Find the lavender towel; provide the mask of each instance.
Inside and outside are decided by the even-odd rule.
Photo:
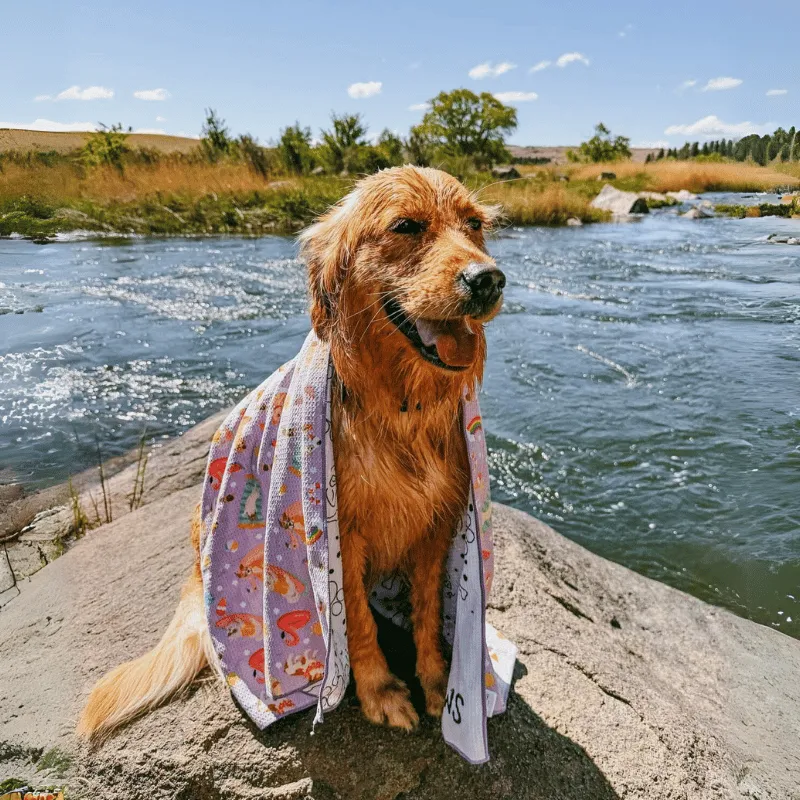
[[[333,370],[328,346],[311,331],[297,357],[280,368],[236,406],[212,438],[202,503],[202,567],[207,619],[221,674],[248,715],[262,729],[283,716],[316,705],[315,724],[338,705],[350,680],[330,415],[330,380]],[[442,728],[445,740],[472,763],[488,760],[486,718],[504,711],[517,648],[484,620],[493,567],[489,481],[480,411],[474,392],[466,392],[462,402],[462,417],[471,470],[470,500],[451,543],[444,582],[443,634],[453,651]],[[407,588],[399,575],[388,575],[379,582],[372,602],[377,611],[403,626],[410,626],[399,599]]]

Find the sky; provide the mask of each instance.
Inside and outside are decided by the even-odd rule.
[[[426,102],[440,91],[462,87],[495,95],[518,109],[518,127],[508,141],[523,145],[570,145],[588,137],[599,120],[640,147],[678,145],[687,140],[734,138],[800,124],[800,64],[797,53],[800,6],[795,0],[778,0],[766,6],[752,2],[572,2],[407,0],[403,3],[282,1],[102,2],[0,0],[0,74],[6,76],[0,98],[0,126],[77,131],[119,122],[136,130],[198,136],[206,108],[214,108],[235,134],[249,133],[265,144],[278,138],[281,128],[298,121],[318,136],[333,112],[361,112],[374,136],[386,127],[403,135],[423,117]]]

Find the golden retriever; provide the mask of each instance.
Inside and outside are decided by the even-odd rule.
[[[406,166],[385,170],[361,180],[349,195],[301,234],[301,252],[308,265],[312,325],[319,338],[330,342],[335,375],[332,390],[333,433],[350,661],[362,710],[370,721],[409,730],[419,722],[406,686],[391,673],[378,643],[376,625],[369,607],[369,591],[381,575],[400,569],[409,581],[416,668],[429,714],[440,716],[448,675],[441,644],[442,573],[452,534],[469,496],[469,472],[459,406],[465,387],[473,388],[482,378],[486,350],[483,325],[499,312],[506,278],[486,252],[485,235],[496,217],[496,209],[481,204],[458,180],[439,170]],[[110,672],[95,685],[79,722],[80,734],[102,733],[155,706],[191,681],[213,656],[204,620],[199,557],[172,622],[155,650]],[[199,552],[199,523],[196,518],[191,535]]]

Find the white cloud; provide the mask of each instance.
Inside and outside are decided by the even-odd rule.
[[[166,120],[166,118],[160,115],[155,117],[155,121],[158,122],[165,122]]]
[[[165,88],[157,88],[155,89],[133,91],[133,96],[137,99],[148,101],[165,101],[170,97],[170,93]]]
[[[98,129],[97,123],[93,122],[83,122],[63,123],[41,118],[35,120],[27,123],[0,122],[0,128],[23,129],[28,130],[54,132],[78,132],[93,131]]]
[[[469,77],[478,80],[486,78],[493,78],[515,69],[516,65],[509,62],[502,62],[494,66],[489,61],[476,66],[469,70]]]
[[[710,79],[701,91],[716,91],[734,89],[744,82],[740,79],[729,77],[719,77],[717,78]]]
[[[618,36],[621,38],[625,38],[629,32],[630,33],[634,27],[631,23],[625,25],[623,29],[618,32]]]
[[[786,95],[789,91],[786,89],[771,89],[766,92],[766,96],[772,97],[773,96],[779,96]]]
[[[511,91],[495,93],[494,97],[501,102],[504,103],[526,102],[536,100],[538,97],[537,93],[533,92]]]
[[[672,125],[666,128],[664,132],[667,136],[681,135],[690,136],[702,136],[712,138],[716,136],[740,137],[768,130],[769,125],[758,125],[751,122],[729,123],[724,122],[714,115],[709,115],[691,124]]]
[[[421,103],[413,104],[408,107],[410,111],[427,111],[431,106],[429,102],[423,102]]]
[[[56,95],[53,99],[57,101],[68,100],[76,100],[87,101],[101,99],[110,99],[114,97],[114,91],[105,87],[99,86],[91,86],[84,88],[74,85]]]
[[[151,134],[166,135],[166,131],[162,129],[156,128],[138,128],[133,130],[133,133],[138,134]]]
[[[534,73],[545,69],[552,65],[552,61],[546,60],[542,60],[530,68],[529,72]]]
[[[590,63],[587,57],[581,53],[577,52],[569,52],[561,55],[556,61],[556,65],[562,69],[571,63],[578,62],[582,63],[588,67]]]
[[[382,88],[382,82],[372,81],[368,82],[360,82],[351,84],[346,91],[351,98],[357,99],[361,99],[370,97],[379,94]]]
[[[86,101],[100,99],[110,99],[114,97],[114,91],[105,87],[99,86],[90,86],[82,89],[79,85],[74,85],[54,96],[47,94],[38,95],[34,97],[34,102],[73,100],[79,100]]]
[[[696,86],[698,81],[695,79],[690,79],[682,82],[676,91],[679,93],[681,93],[690,88]]]

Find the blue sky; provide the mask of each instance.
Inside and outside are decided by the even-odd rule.
[[[422,117],[421,104],[441,90],[462,87],[493,93],[518,107],[519,127],[510,140],[516,144],[574,144],[589,135],[598,120],[639,144],[680,143],[687,139],[728,138],[800,124],[800,64],[797,57],[800,5],[786,0],[768,4],[749,2],[534,2],[499,0],[489,3],[407,0],[402,4],[371,2],[155,2],[4,2],[0,30],[0,69],[5,79],[0,101],[0,126],[83,129],[100,121],[175,134],[198,135],[205,107],[215,107],[235,133],[249,132],[265,142],[275,138],[283,126],[298,120],[318,134],[332,111],[362,112],[374,135],[386,127],[403,134]]]

